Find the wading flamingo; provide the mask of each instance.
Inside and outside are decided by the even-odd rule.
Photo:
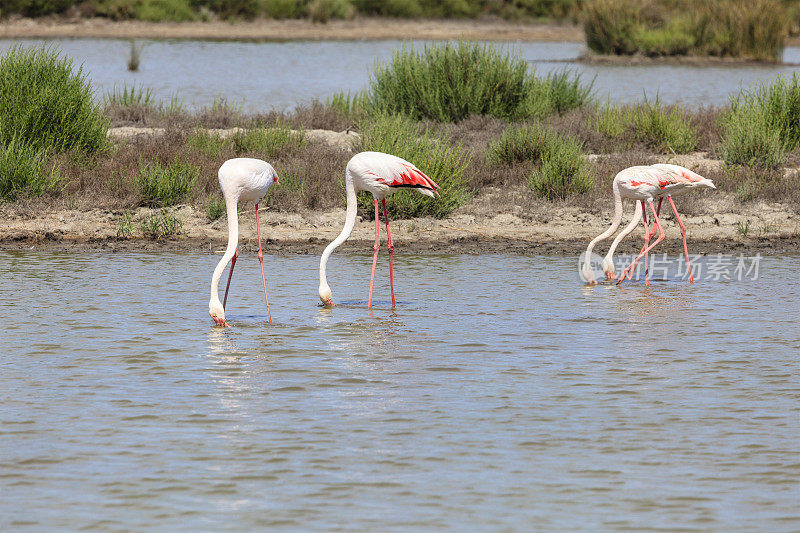
[[[685,228],[672,199],[673,196],[679,196],[688,192],[702,183],[701,187],[715,188],[712,181],[706,179],[690,170],[678,165],[670,164],[653,164],[653,168],[664,172],[664,178],[672,176],[675,182],[661,187],[661,191],[656,209],[656,215],[660,217],[660,212],[664,198],[668,200],[672,208],[676,220],[680,228],[690,283],[693,283],[693,276],[689,259]],[[615,279],[613,260],[613,255],[620,241],[633,231],[643,216],[646,224],[646,212],[643,205],[641,211],[638,205],[631,221],[615,239],[603,261],[602,266],[608,280]],[[632,277],[636,260],[625,271],[630,271],[628,278]],[[654,237],[658,229],[653,225],[650,229],[650,238]],[[618,283],[625,278],[621,277]]]
[[[671,196],[683,194],[694,188],[715,188],[713,182],[683,167],[669,164],[655,164],[657,165],[631,167],[618,173],[613,182],[613,190],[615,201],[615,211],[610,228],[591,241],[587,249],[582,270],[584,278],[590,284],[597,283],[590,267],[590,257],[594,246],[614,233],[619,225],[622,214],[622,199],[629,199],[641,202],[641,210],[637,207],[632,220],[615,240],[603,262],[603,267],[608,277],[613,278],[613,268],[612,255],[620,241],[633,230],[641,219],[645,229],[645,244],[639,254],[618,279],[618,284],[644,255],[645,259],[645,283],[649,285],[647,258],[649,251],[664,238],[664,232],[658,217],[662,200],[666,197],[670,203],[680,227],[688,266],[688,251],[686,243],[685,228],[678,214]],[[648,229],[645,202],[649,203],[654,219],[653,233]],[[660,235],[651,246],[649,242],[657,230]],[[653,200],[659,198],[659,209],[654,208]],[[690,281],[694,280],[690,271]]]
[[[261,266],[263,284],[269,323],[271,319],[265,281],[261,243],[258,203],[266,194],[270,186],[278,182],[277,173],[270,164],[258,159],[246,158],[236,158],[225,161],[218,171],[218,179],[225,199],[228,224],[228,244],[223,256],[217,265],[212,276],[210,291],[209,314],[217,326],[228,326],[225,316],[225,307],[232,274],[238,255],[238,217],[237,208],[239,201],[255,202],[255,214],[259,248],[258,255]],[[223,302],[218,301],[218,282],[229,260],[231,264]]]
[[[402,188],[411,188],[422,194],[433,197],[438,196],[438,185],[410,162],[395,156],[378,152],[362,152],[352,157],[346,166],[346,193],[347,203],[345,223],[340,235],[324,249],[320,262],[320,276],[319,297],[325,306],[333,306],[332,293],[326,278],[326,265],[330,254],[350,236],[356,220],[358,191],[369,191],[374,196],[375,216],[375,241],[368,303],[368,307],[372,307],[372,297],[375,271],[380,244],[379,227],[379,199],[382,205],[388,241],[390,283],[392,300],[392,308],[396,306],[393,284],[393,242],[391,236],[385,198]]]

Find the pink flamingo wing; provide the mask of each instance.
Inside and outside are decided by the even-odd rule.
[[[400,163],[397,168],[392,168],[392,180],[386,183],[390,187],[419,187],[436,191],[440,188],[434,181],[421,171],[412,165]]]

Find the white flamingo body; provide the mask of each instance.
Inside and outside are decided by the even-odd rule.
[[[650,235],[645,218],[645,246],[631,265],[635,265],[643,254],[647,262],[647,253],[665,237],[657,212],[652,202],[656,199],[668,198],[680,226],[688,264],[688,251],[686,247],[685,229],[670,196],[683,194],[695,188],[715,188],[712,181],[678,165],[664,164],[657,164],[648,166],[636,166],[625,169],[616,175],[613,184],[613,192],[615,200],[615,210],[611,226],[591,241],[587,249],[582,271],[587,283],[597,283],[589,265],[592,250],[597,243],[609,237],[619,226],[622,214],[622,200],[627,199],[641,202],[641,210],[637,208],[631,221],[615,240],[602,264],[607,276],[613,277],[613,262],[611,258],[621,239],[631,232],[643,217],[646,201],[650,205],[656,227],[661,234],[653,245],[649,245]],[[624,272],[619,281],[623,280]],[[646,283],[649,282],[646,274]]]
[[[260,239],[260,225],[258,217],[258,204],[272,185],[278,181],[277,173],[269,163],[258,159],[246,158],[236,158],[225,161],[218,171],[218,179],[225,199],[228,225],[228,243],[224,254],[216,267],[212,276],[209,306],[209,312],[216,325],[227,325],[223,303],[218,299],[218,286],[219,280],[228,262],[232,262],[225,294],[225,304],[232,274],[238,254],[238,218],[237,207],[240,201],[255,203],[260,259],[263,279],[263,256]],[[264,279],[265,300],[266,298],[266,288]]]
[[[357,191],[369,191],[374,196],[376,235],[368,305],[371,307],[374,276],[380,241],[378,202],[382,201],[388,241],[391,292],[393,308],[396,304],[393,287],[393,246],[384,198],[404,188],[411,188],[422,194],[433,197],[438,195],[439,186],[410,162],[396,156],[379,152],[361,152],[352,157],[346,167],[346,188],[347,206],[344,226],[339,236],[324,249],[320,262],[320,277],[319,296],[324,305],[329,306],[333,305],[332,293],[326,279],[326,264],[332,252],[350,236],[355,225],[357,210]]]

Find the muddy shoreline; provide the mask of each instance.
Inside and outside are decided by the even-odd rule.
[[[584,41],[582,27],[571,24],[526,24],[497,20],[419,20],[370,17],[358,17],[350,20],[332,20],[325,24],[313,23],[307,20],[285,20],[263,19],[254,21],[231,23],[218,21],[185,23],[126,21],[115,22],[105,19],[72,19],[56,18],[8,20],[0,23],[0,38],[64,38],[173,39],[247,41],[256,40],[365,40],[409,39],[452,40],[460,39],[496,41]]]
[[[0,38],[86,38],[153,39],[230,40],[376,40],[399,39],[455,40],[459,39],[495,41],[550,42],[584,42],[584,32],[580,25],[571,23],[531,24],[506,21],[501,19],[477,20],[396,19],[377,17],[359,17],[349,20],[334,20],[321,24],[305,20],[283,20],[265,19],[233,23],[218,21],[176,23],[172,22],[112,21],[101,18],[88,18],[46,17],[41,19],[14,18],[0,22]],[[787,37],[786,46],[800,46],[800,36]]]
[[[53,234],[20,239],[6,238],[0,239],[0,252],[92,253],[174,253],[181,252],[218,253],[225,248],[225,240],[174,238],[156,241],[144,239],[64,239]],[[553,242],[529,241],[510,238],[487,239],[476,236],[464,236],[437,241],[410,241],[395,245],[395,254],[437,255],[441,254],[488,255],[534,255],[577,256],[586,249],[588,241],[582,240]],[[689,240],[689,250],[691,255],[738,254],[752,255],[759,253],[763,255],[797,254],[800,249],[800,237],[757,237],[731,241]],[[264,253],[280,255],[320,255],[328,243],[318,239],[311,241],[277,241],[267,238],[262,243]],[[349,240],[336,250],[336,254],[372,255],[372,240]],[[665,239],[653,253],[682,254],[682,242],[678,239]],[[620,246],[619,254],[635,254],[641,244],[640,237]],[[258,250],[254,241],[241,244],[240,251],[244,254],[253,254]]]
[[[442,254],[579,255],[593,237],[608,228],[612,212],[584,212],[575,206],[549,205],[547,222],[539,216],[517,216],[511,213],[513,205],[501,214],[487,212],[480,196],[444,220],[428,218],[391,221],[396,253]],[[126,238],[119,236],[121,214],[99,208],[86,211],[58,209],[30,210],[21,206],[5,205],[0,212],[6,222],[0,229],[0,250],[84,253],[103,252],[192,252],[219,253],[227,244],[227,223],[225,217],[213,222],[207,220],[202,212],[187,204],[172,209],[184,221],[181,235],[157,239],[147,238],[137,233],[135,224],[152,211],[142,207],[133,214],[133,235]],[[722,213],[713,211],[726,203],[724,199],[708,197],[701,208],[711,214],[684,214],[691,254],[741,253],[782,254],[800,251],[800,215],[781,205],[759,203],[737,213]],[[291,213],[262,210],[262,242],[265,253],[286,254],[319,254],[340,232],[344,217],[343,209],[323,212]],[[351,237],[337,252],[371,255],[375,229],[371,221],[359,218]],[[242,209],[239,214],[241,251],[246,254],[257,250],[255,222],[250,210]],[[681,254],[682,244],[676,222],[668,215],[661,215],[667,236],[657,249],[658,253]],[[623,254],[637,252],[643,238],[640,229],[624,240],[618,251]],[[598,246],[602,253],[610,245],[610,240]],[[749,229],[745,236],[741,231],[745,226]],[[386,235],[381,231],[384,247]]]

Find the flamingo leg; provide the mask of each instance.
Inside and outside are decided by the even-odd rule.
[[[689,259],[685,228],[684,224],[679,216],[673,201],[671,195],[667,197],[680,228],[681,234],[682,236],[686,262],[689,274],[690,280],[690,284],[693,284],[693,276]]]
[[[645,244],[640,252],[640,254],[644,252],[648,245],[647,242],[654,237],[658,233],[658,228],[656,224],[652,224],[650,227],[649,234]],[[649,275],[648,256],[649,255],[645,254],[645,270],[646,284]],[[663,200],[663,197],[659,199],[658,205],[655,212],[656,216],[659,216]],[[646,209],[642,201],[643,217],[646,217]],[[632,271],[631,276],[632,278]]]
[[[382,205],[388,240],[387,248],[389,253],[389,268],[390,284],[392,300],[392,307],[395,308],[396,304],[393,283],[393,243],[389,226],[389,220],[386,206],[385,199],[382,199]]]
[[[643,253],[639,254],[632,264],[636,264],[643,254],[645,258],[645,263],[647,266],[647,256],[652,249],[664,239],[665,235],[663,228],[657,215],[655,207],[651,199],[648,203],[654,216],[654,220],[655,224],[658,228],[659,236],[654,243],[647,245]],[[649,278],[646,270],[645,284],[649,286]],[[649,243],[649,231],[646,234],[646,242]]]
[[[627,276],[629,280],[632,279],[634,269],[648,245],[649,239],[649,232],[646,208],[643,200],[641,201],[642,211],[642,221],[644,229],[644,245],[635,259],[625,268],[620,276],[617,280],[617,284],[620,284]]]
[[[233,271],[239,254],[238,249],[238,244],[236,250],[232,258],[231,265],[229,271],[229,275],[226,286],[225,293],[223,301],[223,311],[226,307],[228,293]]]
[[[255,206],[255,212],[257,229],[258,243],[259,247],[258,252],[258,256],[260,263],[262,275],[262,279],[265,297],[266,304],[268,313],[268,322],[271,323],[271,314],[268,299],[265,280],[263,262],[263,253],[261,245],[260,226],[258,203]]]
[[[370,284],[368,307],[372,308],[372,299],[375,271],[380,246],[379,225],[379,202],[377,198],[374,199],[375,215],[375,236],[374,251]]]

